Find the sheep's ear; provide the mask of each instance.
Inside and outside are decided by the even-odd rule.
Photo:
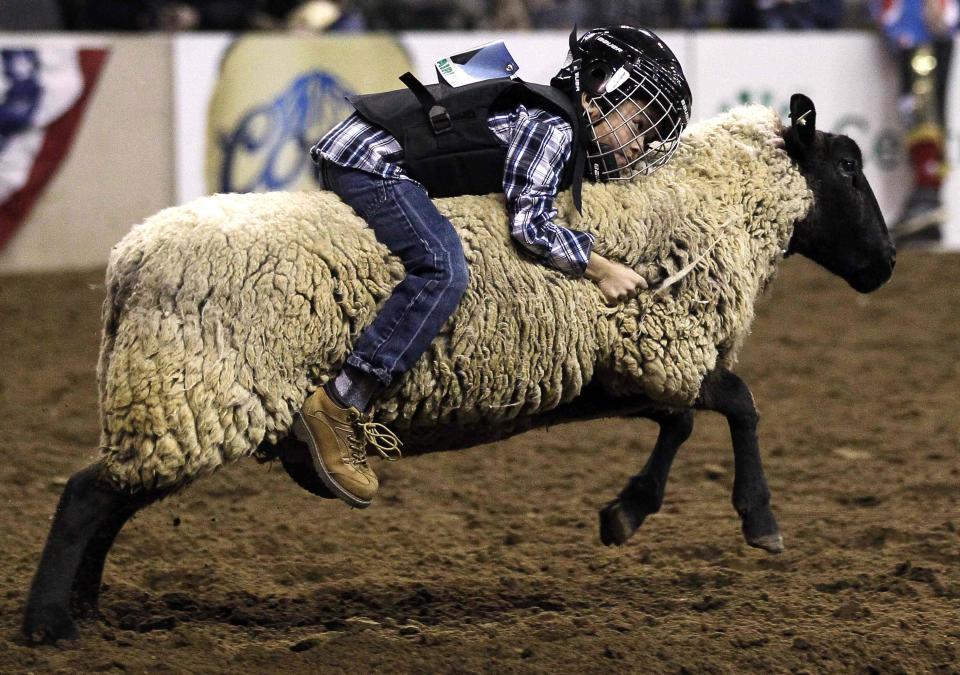
[[[809,147],[813,145],[816,128],[816,111],[812,100],[803,94],[796,93],[791,96],[790,105],[790,116],[794,132],[797,138],[803,146]]]

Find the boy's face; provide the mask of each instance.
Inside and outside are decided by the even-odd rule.
[[[605,116],[595,102],[588,100],[585,93],[581,101],[590,118],[597,139],[604,151],[610,152],[619,168],[626,167],[643,155],[650,137],[652,136],[653,126],[644,109],[647,105],[645,101],[640,101],[642,107],[630,99],[625,99]]]

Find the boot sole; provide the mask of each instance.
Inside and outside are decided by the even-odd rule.
[[[370,506],[372,500],[364,500],[346,490],[337,483],[329,473],[322,460],[314,439],[307,426],[300,412],[294,414],[294,419],[291,430],[297,439],[305,443],[309,449],[314,468],[320,480],[334,495],[353,507],[358,508],[366,508]]]

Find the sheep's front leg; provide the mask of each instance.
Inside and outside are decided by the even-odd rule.
[[[659,422],[660,430],[654,449],[640,473],[632,477],[620,494],[600,511],[600,534],[602,543],[606,545],[623,545],[642,524],[647,516],[658,512],[662,504],[666,483],[673,460],[680,446],[687,440],[693,429],[693,410],[685,410],[680,412],[654,411],[641,415]]]
[[[762,466],[756,429],[759,418],[752,394],[746,383],[735,374],[725,369],[717,369],[706,375],[694,407],[699,409],[716,411],[726,416],[731,433],[735,460],[735,475],[733,491],[733,504],[741,518],[744,537],[749,545],[763,549],[771,553],[780,553],[784,550],[783,540],[775,517],[769,505],[770,495]]]

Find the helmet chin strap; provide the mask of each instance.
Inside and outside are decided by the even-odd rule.
[[[611,175],[618,175],[620,167],[615,158],[615,153],[602,153],[588,159],[586,147],[582,141],[577,148],[573,148],[574,158],[573,156],[574,165],[571,188],[574,207],[582,216],[582,186],[583,178],[589,163],[589,174],[594,181],[606,182]],[[592,123],[589,116],[580,103],[578,91],[577,105],[580,109],[581,138],[590,138],[593,132]]]
[[[572,177],[571,190],[573,204],[579,214],[582,215],[582,196],[581,192],[586,160],[586,153],[584,148],[579,147],[573,149],[574,155],[574,165]]]

